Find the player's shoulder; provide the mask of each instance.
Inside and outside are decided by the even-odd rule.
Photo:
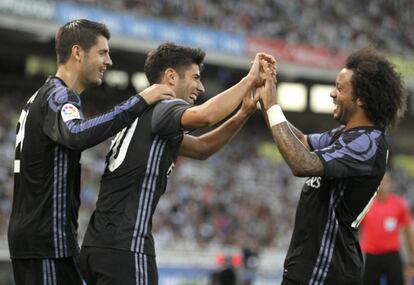
[[[184,100],[180,98],[177,98],[173,99],[169,99],[161,100],[157,105],[161,106],[165,106],[182,105],[186,105],[190,106],[190,104]]]
[[[48,79],[49,88],[48,93],[48,102],[52,101],[54,104],[59,105],[64,104],[68,102],[70,102],[77,105],[81,103],[79,95],[74,91],[66,86],[61,80],[55,77],[51,77],[53,78]]]
[[[178,109],[187,108],[191,107],[191,105],[189,103],[184,100],[179,98],[175,98],[175,99],[166,100],[162,100],[155,104],[154,109],[154,113],[163,113]]]
[[[389,193],[389,197],[393,203],[394,203],[398,204],[402,206],[406,206],[407,202],[404,197],[400,196],[399,194],[393,193]]]
[[[343,144],[348,146],[350,148],[356,150],[365,150],[372,147],[377,145],[377,140],[384,134],[380,129],[372,128],[356,128],[346,131],[344,131],[341,136],[341,140]]]

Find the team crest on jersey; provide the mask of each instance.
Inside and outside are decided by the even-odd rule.
[[[64,122],[75,119],[80,119],[81,117],[78,108],[72,104],[68,103],[64,105],[61,110],[61,115]]]

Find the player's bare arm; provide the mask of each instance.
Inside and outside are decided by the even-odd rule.
[[[309,151],[310,149],[310,147],[307,140],[307,136],[301,131],[292,124],[289,122],[287,122],[289,127],[294,134],[302,143]],[[269,125],[268,119],[265,112],[263,112],[263,115],[267,126],[270,128]],[[266,108],[264,108],[262,100],[260,100],[261,109],[263,110]],[[256,91],[260,94],[262,88],[260,88]]]
[[[321,161],[317,155],[309,150],[299,139],[293,132],[287,122],[276,125],[272,127],[272,135],[277,145],[280,152],[289,166],[295,176],[322,176],[324,173],[323,165]]]
[[[288,121],[288,125],[291,130],[294,134],[309,151],[310,149],[310,147],[307,140],[307,136],[301,131],[292,124],[289,122]]]
[[[256,105],[259,99],[258,93],[254,98],[249,93],[245,93],[241,107],[238,112],[219,127],[199,137],[189,135],[185,135],[179,153],[180,155],[201,160],[206,159],[219,150],[235,136],[244,124],[256,109]]]
[[[317,155],[309,150],[309,146],[306,141],[306,136],[300,131],[292,125],[288,123],[285,119],[275,123],[268,116],[267,111],[273,106],[277,106],[276,87],[276,80],[268,68],[265,68],[266,76],[265,86],[260,91],[262,110],[269,123],[272,133],[273,138],[275,141],[279,150],[295,176],[322,176],[324,172],[323,164]]]
[[[164,99],[171,99],[176,97],[175,93],[174,92],[171,87],[165,84],[153,84],[142,91],[138,94],[150,105]]]
[[[262,66],[264,63],[272,65],[276,62],[273,57],[264,53],[257,53],[247,76],[245,77],[238,83],[232,87],[210,99],[201,105],[190,108],[184,112],[181,122],[184,127],[190,127],[197,128],[211,126],[222,120],[235,110],[239,104],[240,104],[245,93],[250,91],[259,86],[263,85],[263,68]]]
[[[409,225],[402,228],[403,234],[405,238],[405,242],[407,246],[407,251],[409,260],[408,265],[414,269],[414,235],[412,229],[410,225]],[[414,272],[412,272],[413,276],[414,278]]]

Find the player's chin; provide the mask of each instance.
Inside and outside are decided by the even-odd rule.
[[[100,86],[101,85],[103,81],[102,78],[98,77],[96,79],[92,81],[92,85],[96,86]]]

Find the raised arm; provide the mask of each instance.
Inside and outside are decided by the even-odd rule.
[[[276,143],[279,150],[292,172],[296,176],[322,176],[324,172],[323,164],[317,155],[313,152],[311,152],[305,135],[287,122],[282,111],[277,103],[276,90],[276,80],[274,76],[272,76],[269,70],[265,68],[266,79],[265,86],[260,91],[260,95],[262,102],[262,110],[269,123],[273,138]]]
[[[307,140],[307,136],[301,131],[292,124],[291,123],[287,121],[287,123],[289,127],[294,134],[302,143],[309,151],[310,149],[310,147]],[[267,125],[270,128],[266,112],[262,112]],[[263,104],[263,100],[258,101],[260,102],[261,110],[265,110],[265,108]],[[255,91],[260,94],[261,93],[264,86],[262,86]]]
[[[264,53],[257,53],[247,76],[243,78],[240,82],[223,92],[215,96],[199,106],[192,107],[185,111],[181,119],[181,123],[183,127],[197,128],[211,126],[222,120],[237,108],[241,102],[244,94],[263,84],[263,73],[261,73],[263,62],[274,64],[275,61],[273,57]]]
[[[180,149],[180,155],[197,159],[206,159],[219,150],[235,136],[254,111],[255,111],[259,96],[252,97],[249,92],[244,94],[242,105],[239,111],[233,116],[217,128],[199,137],[189,136],[191,135],[185,135]]]
[[[310,147],[307,140],[307,136],[301,131],[292,124],[289,122],[287,122],[289,127],[291,130],[295,135],[308,150],[310,150]]]
[[[143,113],[150,104],[162,99],[169,99],[175,97],[174,91],[169,86],[157,84],[147,88],[138,95],[140,96],[134,96],[105,113],[90,119],[85,119],[81,111],[79,97],[75,94],[71,94],[67,95],[66,89],[59,90],[52,96],[49,99],[46,118],[43,128],[46,134],[53,140],[71,149],[83,150],[96,145],[104,141],[114,135],[122,129],[132,123],[137,117]]]

